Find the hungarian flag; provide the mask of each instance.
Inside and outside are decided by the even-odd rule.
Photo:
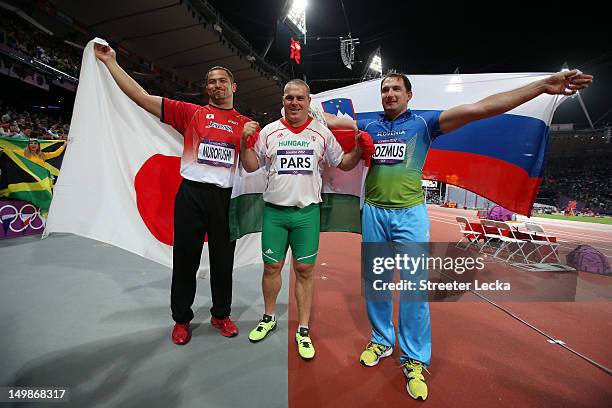
[[[355,168],[347,172],[321,164],[323,169],[323,177],[321,212],[321,232],[361,232],[360,215],[360,208],[362,204],[362,187],[366,169],[363,159]],[[234,181],[230,206],[230,234],[232,238],[236,239],[255,232],[261,232],[264,204],[262,197],[266,183],[265,173],[262,168],[252,173],[248,173],[239,165]],[[332,132],[345,152],[353,150],[355,143],[355,135],[353,130],[336,130]]]
[[[4,197],[22,200],[31,203],[46,213],[49,209],[51,201],[54,178],[58,176],[63,156],[63,141],[51,141],[39,140],[42,151],[53,156],[42,166],[24,157],[23,152],[28,143],[28,139],[0,137],[0,197]],[[55,151],[59,154],[54,155]]]

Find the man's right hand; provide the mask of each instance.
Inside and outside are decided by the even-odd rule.
[[[250,121],[243,124],[242,137],[240,147],[240,161],[244,169],[249,173],[256,171],[259,167],[257,156],[253,148],[255,141],[254,135],[255,135],[259,127],[259,123],[255,121]]]
[[[96,57],[104,63],[106,64],[116,60],[116,53],[110,46],[94,43],[94,49]]]
[[[255,134],[255,133],[259,127],[259,123],[254,121],[251,121],[244,124],[242,132],[242,136],[243,140],[245,140],[249,137]]]
[[[96,58],[103,62],[117,84],[122,91],[134,102],[143,109],[161,119],[162,105],[162,98],[158,96],[149,95],[143,88],[120,67],[116,60],[116,53],[110,46],[94,43],[94,51]]]

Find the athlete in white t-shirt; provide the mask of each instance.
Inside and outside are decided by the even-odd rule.
[[[305,359],[312,359],[315,354],[308,328],[313,292],[313,270],[318,250],[320,227],[320,210],[323,164],[347,171],[355,167],[359,161],[362,153],[358,143],[351,152],[345,154],[334,136],[327,128],[308,116],[310,102],[309,87],[304,81],[295,78],[286,84],[283,97],[284,117],[264,127],[261,131],[254,147],[247,147],[247,139],[256,132],[257,124],[253,121],[244,126],[240,150],[240,159],[245,171],[252,172],[263,166],[267,179],[263,198],[265,202],[262,235],[262,255],[264,262],[264,272],[262,284],[266,312],[254,330],[250,331],[249,338],[253,343],[263,340],[269,332],[276,328],[275,309],[276,299],[281,287],[281,272],[287,249],[291,246],[293,257],[293,268],[296,273],[295,295],[297,300],[299,324],[296,339],[300,356]]]
[[[332,167],[337,167],[342,161],[344,153],[341,147],[329,129],[310,118],[300,127],[294,127],[282,118],[264,127],[255,145],[255,151],[258,156],[259,165],[265,169],[267,180],[267,185],[263,197],[265,202],[280,206],[295,207],[303,208],[311,204],[321,202],[321,197],[323,162]]]

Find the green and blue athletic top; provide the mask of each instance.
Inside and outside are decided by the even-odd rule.
[[[376,118],[358,120],[357,125],[360,130],[368,132],[372,137],[375,147],[375,151],[365,185],[365,201],[371,205],[383,208],[410,208],[425,202],[421,186],[421,175],[429,147],[434,139],[441,133],[439,127],[440,111],[426,111],[416,114],[408,110],[392,121],[382,113]]]

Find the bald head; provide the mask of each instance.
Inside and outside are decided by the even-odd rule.
[[[286,84],[283,92],[286,96],[288,88],[292,86],[297,86],[304,87],[306,90],[309,97],[310,95],[310,89],[307,83],[304,81],[300,79],[292,79],[286,83]]]

